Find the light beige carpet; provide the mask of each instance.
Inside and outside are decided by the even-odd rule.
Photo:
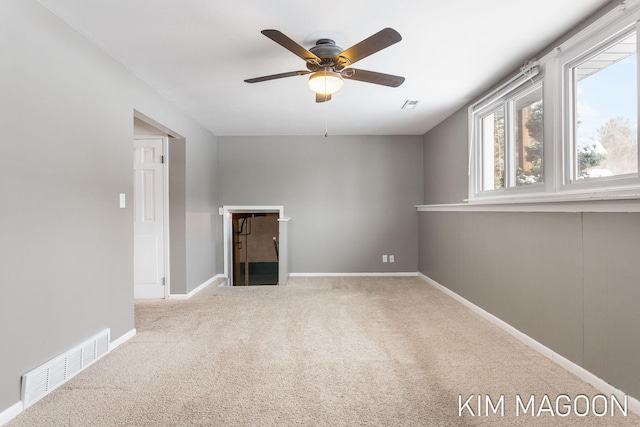
[[[640,425],[640,418],[630,412],[628,416],[558,416],[543,410],[538,418],[530,412],[516,416],[516,395],[520,395],[525,404],[535,394],[535,413],[543,405],[545,394],[554,406],[557,395],[585,395],[591,399],[598,391],[418,278],[331,278],[292,278],[288,286],[227,288],[211,286],[189,300],[147,301],[136,304],[136,336],[14,419],[8,426],[386,426]],[[486,395],[499,407],[499,397],[504,396],[504,416],[484,412]],[[482,395],[482,415],[477,417],[477,399],[464,406],[469,395]]]

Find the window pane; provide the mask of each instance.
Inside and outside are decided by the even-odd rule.
[[[483,155],[483,190],[499,189],[504,187],[505,167],[505,120],[504,107],[500,107],[482,118],[481,120]]]
[[[574,68],[575,88],[575,142],[574,146],[575,178],[580,179],[633,174],[638,172],[637,121],[637,69],[636,34],[633,33],[604,50],[599,52]]]
[[[535,90],[526,94],[515,101],[516,126],[515,139],[516,185],[520,186],[543,182],[543,91],[541,86]]]

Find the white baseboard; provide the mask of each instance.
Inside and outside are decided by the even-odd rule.
[[[128,332],[118,338],[114,340],[109,343],[109,351],[113,350],[136,335],[137,332],[135,328]]]
[[[7,423],[18,415],[23,411],[23,405],[21,400],[1,412],[0,413],[0,426],[1,426]]]
[[[520,341],[534,350],[550,359],[569,372],[575,375],[584,381],[590,384],[603,393],[610,395],[615,395],[621,402],[626,396],[628,405],[628,409],[640,416],[640,401],[632,396],[625,395],[624,392],[616,388],[587,370],[564,357],[495,316],[481,308],[432,279],[421,273],[417,273],[419,277],[428,283],[461,303],[475,313],[499,327]]]
[[[196,294],[204,289],[211,284],[217,280],[223,278],[227,278],[223,274],[219,274],[209,279],[197,287],[187,294],[170,294],[169,297],[171,299],[188,299],[192,297]]]
[[[416,272],[372,272],[367,273],[290,273],[289,276],[292,277],[338,277],[342,276],[347,277],[414,277],[419,274]]]

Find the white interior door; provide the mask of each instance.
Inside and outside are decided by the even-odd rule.
[[[164,137],[152,138],[134,139],[134,298],[165,298],[164,276],[165,272],[164,245],[164,178],[163,174],[164,146]]]

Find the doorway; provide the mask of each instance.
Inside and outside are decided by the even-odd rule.
[[[232,213],[233,247],[233,286],[249,286],[278,285],[279,237],[278,212],[256,212],[244,213]]]
[[[284,217],[284,206],[224,206],[220,208],[220,213],[223,217],[223,266],[228,285],[233,286],[241,286],[256,284],[268,284],[263,282],[267,280],[272,281],[274,275],[278,280],[270,284],[285,285],[289,279],[287,224],[290,219]],[[258,234],[256,226],[261,226],[263,221],[271,224],[266,226],[258,233],[264,236],[259,239],[263,254],[256,258],[251,253],[258,254],[250,247]],[[249,278],[239,279],[235,276],[245,276],[248,272]],[[273,221],[277,222],[277,228],[273,228]],[[246,250],[249,256],[241,253]],[[247,243],[246,234],[249,234]],[[248,243],[249,247],[243,246]],[[277,265],[273,265],[274,260]]]

